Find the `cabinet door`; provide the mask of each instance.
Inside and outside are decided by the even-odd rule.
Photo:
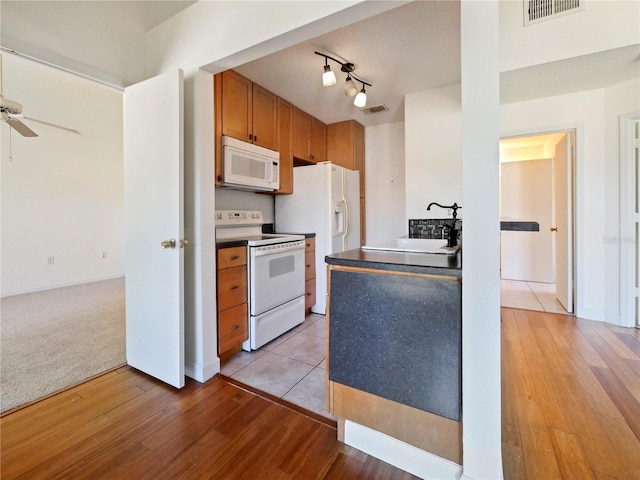
[[[353,122],[354,129],[353,130],[353,142],[354,164],[354,169],[360,172],[360,197],[365,199],[365,131],[364,126],[356,122]]]
[[[327,129],[326,125],[315,118],[311,117],[310,136],[310,154],[312,162],[322,162],[326,161],[326,139]]]
[[[222,83],[221,87],[222,93],[222,117],[221,121],[222,125],[222,135],[227,135],[245,141],[251,141],[250,135],[252,134],[252,95],[253,85],[251,81],[231,70],[222,72]]]
[[[244,341],[248,339],[248,305],[245,303],[224,311],[219,314],[218,323],[218,352],[223,353]]]
[[[249,137],[254,144],[273,150],[277,150],[277,119],[278,97],[274,94],[256,84],[253,84],[252,98],[253,102],[253,123],[252,132],[250,132]]]
[[[310,161],[310,145],[311,123],[311,116],[302,111],[294,106],[293,111],[293,156],[301,160]]]
[[[218,271],[218,281],[217,292],[218,310],[222,311],[237,305],[247,302],[247,270],[246,265],[226,269]]]
[[[351,170],[357,170],[354,161],[354,143],[353,126],[354,122],[350,121],[346,121],[327,125],[327,160],[335,164]]]
[[[293,106],[288,102],[278,97],[277,130],[277,149],[280,154],[280,187],[276,193],[289,194],[293,193]]]

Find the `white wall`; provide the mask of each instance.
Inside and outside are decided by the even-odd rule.
[[[523,0],[500,1],[500,71],[506,71],[626,46],[639,43],[640,35],[640,2],[629,0],[591,0],[584,2],[586,10],[524,27],[523,23]]]
[[[405,133],[406,219],[425,218],[446,218],[447,212],[437,207],[427,212],[426,207],[433,201],[449,206],[455,202],[464,207],[462,200],[461,122],[461,85],[458,84],[425,91],[405,96]],[[464,208],[458,212],[460,218],[464,217]]]
[[[501,125],[503,136],[577,128],[576,174],[576,262],[577,274],[576,281],[577,295],[576,314],[582,318],[619,323],[619,244],[607,241],[608,237],[618,235],[619,204],[617,198],[619,190],[618,115],[631,111],[640,104],[640,88],[635,79],[612,87],[549,98],[503,105],[501,109]]]
[[[365,128],[366,186],[366,234],[367,244],[374,245],[408,234],[408,225],[405,215],[405,157],[404,140],[405,122],[400,122],[370,127]]]
[[[607,160],[602,180],[608,185],[617,186],[607,190],[603,200],[606,212],[620,212],[620,140],[619,115],[640,115],[640,77],[633,80],[627,81],[604,90],[604,156]],[[619,264],[615,262],[604,262],[605,277],[609,280],[604,286],[605,318],[615,319],[622,311],[618,302],[620,289],[619,274]],[[609,259],[613,259],[620,255],[621,249],[629,246],[629,241],[621,232],[620,215],[613,215],[607,214],[604,219],[605,223],[603,240]],[[632,325],[634,321],[632,318],[620,318],[620,325]],[[632,204],[626,211],[633,211]]]
[[[36,123],[25,121],[39,136],[34,138],[22,137],[2,122],[0,126],[2,138],[2,208],[1,257],[2,263],[2,296],[110,278],[124,275],[124,199],[122,96],[120,92],[10,54],[3,54],[3,94],[8,98],[22,103],[25,115],[80,130],[81,136]],[[54,265],[48,265],[49,256],[54,256]],[[107,252],[107,259],[102,258],[102,252]]]

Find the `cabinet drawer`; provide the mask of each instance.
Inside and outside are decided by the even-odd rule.
[[[311,308],[316,302],[316,295],[315,278],[305,281],[305,309]]]
[[[312,238],[305,238],[305,252],[307,252],[315,250],[315,238],[311,237]]]
[[[218,270],[224,269],[241,265],[246,265],[247,261],[247,248],[243,246],[238,247],[224,248],[218,250],[217,257],[217,266]]]
[[[305,252],[305,280],[316,277],[315,270],[315,251]]]
[[[218,311],[222,311],[234,306],[247,302],[247,268],[245,264],[240,266],[225,269],[218,272],[217,298],[218,304]]]
[[[248,308],[246,303],[221,312],[218,319],[218,352],[221,353],[226,351],[244,341],[248,339]]]

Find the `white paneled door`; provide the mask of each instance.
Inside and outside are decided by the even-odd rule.
[[[556,245],[556,297],[568,313],[573,313],[574,300],[573,293],[573,193],[573,160],[572,135],[570,131],[555,146],[555,155],[553,161],[554,200]]]
[[[126,352],[128,364],[177,388],[184,387],[184,326],[183,173],[183,71],[177,70],[150,79],[125,89],[124,105],[126,263]]]

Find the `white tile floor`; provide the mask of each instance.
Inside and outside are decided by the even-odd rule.
[[[555,284],[531,282],[501,279],[501,306],[506,307],[567,314],[563,306],[559,303],[555,296]]]
[[[331,419],[336,419],[325,410],[326,387],[325,348],[326,326],[325,316],[312,313],[306,317],[304,322],[256,351],[239,353],[222,364],[221,373],[247,385],[283,399]]]

